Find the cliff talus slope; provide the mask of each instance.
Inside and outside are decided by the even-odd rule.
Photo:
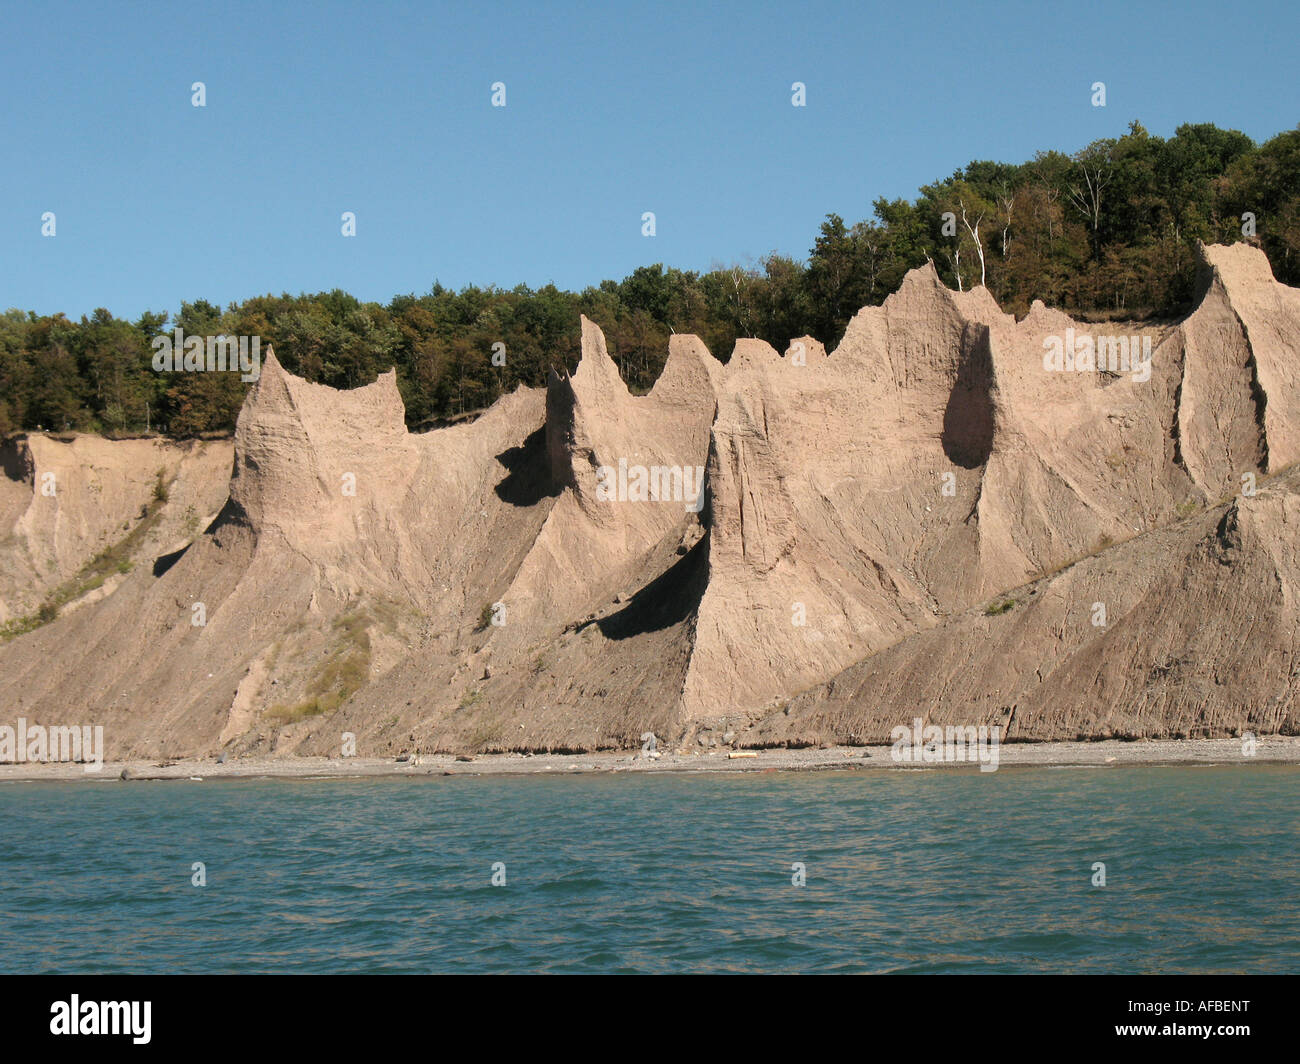
[[[663,742],[764,744],[883,741],[899,722],[996,723],[1014,740],[1296,732],[1300,487],[1300,293],[1274,282],[1262,252],[1239,245],[1204,249],[1198,303],[1184,321],[1088,325],[1037,303],[1021,321],[1002,312],[987,291],[951,292],[926,265],[880,306],[861,309],[832,353],[807,336],[782,351],[744,339],[723,365],[693,336],[673,336],[665,372],[648,395],[630,395],[596,325],[584,319],[578,369],[506,396],[473,421],[419,435],[408,432],[394,374],[346,393],[295,378],[269,353],[229,444],[27,437],[6,443],[0,493],[0,619],[13,637],[0,645],[0,695],[11,716],[42,723],[104,724],[109,757],[203,755],[219,752],[338,753],[347,733],[359,752],[626,748],[650,730]]]

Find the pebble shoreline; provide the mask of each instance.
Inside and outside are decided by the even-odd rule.
[[[219,763],[213,758],[167,762],[147,761],[105,762],[100,772],[85,772],[82,765],[64,763],[0,765],[0,782],[45,781],[124,782],[161,780],[276,778],[297,779],[396,777],[537,775],[575,773],[647,773],[794,771],[980,771],[978,763],[896,762],[889,746],[852,747],[836,746],[825,748],[663,753],[656,759],[647,759],[634,750],[580,754],[483,754],[464,761],[451,754],[419,755],[403,762],[390,758],[265,757],[234,759]],[[998,771],[1017,768],[1116,767],[1131,765],[1229,765],[1300,764],[1300,736],[1267,736],[1257,740],[1254,755],[1245,755],[1241,739],[1016,743],[999,747]]]

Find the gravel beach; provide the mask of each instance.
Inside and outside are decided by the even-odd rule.
[[[94,782],[244,778],[330,778],[527,775],[593,772],[663,773],[850,770],[859,771],[979,771],[979,764],[968,762],[897,763],[888,746],[855,747],[835,746],[824,748],[662,753],[657,759],[645,759],[638,750],[584,754],[491,754],[464,760],[450,754],[418,755],[402,762],[393,759],[295,757],[233,759],[219,765],[215,759],[106,762],[99,772],[86,772],[81,765],[64,763],[0,764],[0,782],[60,780]],[[1119,767],[1127,765],[1215,765],[1300,764],[1300,736],[1271,736],[1258,739],[1253,754],[1244,754],[1241,739],[1009,744],[998,748],[998,770],[1059,767]]]

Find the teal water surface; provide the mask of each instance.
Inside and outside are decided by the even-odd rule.
[[[704,775],[615,774],[553,777],[23,784],[0,785],[0,972],[1294,972],[1300,969],[1300,768],[1252,766]],[[1095,861],[1106,864],[1106,886],[1093,886]],[[205,865],[206,886],[192,885],[194,862]],[[504,863],[505,885],[492,885],[495,863]],[[793,884],[795,863],[805,865],[806,884]]]

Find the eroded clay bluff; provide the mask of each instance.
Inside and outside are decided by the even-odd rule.
[[[636,746],[647,730],[669,745],[882,742],[899,722],[998,723],[1013,740],[1296,732],[1299,473],[1289,471],[1300,449],[1300,292],[1275,283],[1262,252],[1241,245],[1204,248],[1199,303],[1183,322],[1085,326],[1039,304],[1019,323],[981,290],[953,293],[925,266],[881,306],[861,310],[832,355],[806,336],[781,355],[761,341],[742,341],[724,366],[693,336],[673,336],[667,368],[649,395],[630,395],[596,325],[582,321],[582,360],[573,375],[506,396],[472,423],[408,434],[393,373],[346,393],[293,378],[270,352],[229,445],[22,437],[6,445],[0,499],[0,618],[19,623],[55,595],[60,614],[0,646],[0,697],[8,715],[43,724],[103,724],[109,758],[257,753],[338,755],[346,732],[362,756],[412,751],[569,750]],[[1053,337],[1149,337],[1150,366],[1052,372],[1043,367]]]

